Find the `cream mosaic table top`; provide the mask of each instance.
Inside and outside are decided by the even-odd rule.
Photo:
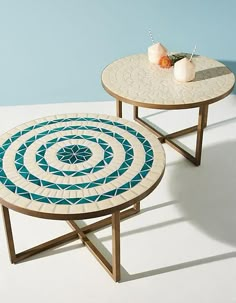
[[[117,209],[122,209],[131,205],[148,195],[159,183],[164,172],[165,164],[165,155],[162,147],[157,138],[146,129],[132,122],[112,116],[89,114],[67,114],[43,118],[28,122],[9,131],[0,137],[0,201],[3,205],[20,212],[35,216],[56,219],[79,219],[93,217],[110,213]]]
[[[102,83],[107,92],[121,101],[131,103],[138,106],[167,109],[197,107],[203,102],[211,103],[219,100],[225,97],[232,91],[235,81],[234,74],[224,65],[218,61],[201,56],[194,56],[193,60],[196,70],[196,76],[193,82],[181,83],[175,80],[173,74],[173,66],[169,69],[164,69],[155,64],[150,63],[146,54],[138,54],[122,58],[112,63],[105,68],[102,74]]]

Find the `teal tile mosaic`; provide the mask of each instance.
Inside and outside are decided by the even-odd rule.
[[[128,190],[139,183],[148,173],[152,167],[153,159],[153,152],[150,143],[140,133],[128,126],[121,123],[108,120],[90,117],[80,117],[76,118],[73,117],[69,118],[54,119],[49,121],[44,121],[17,132],[4,142],[0,148],[0,182],[4,184],[11,191],[25,198],[45,203],[62,204],[75,204],[92,203],[95,201],[100,201],[120,194]],[[117,188],[99,195],[77,198],[63,198],[47,197],[26,191],[25,189],[15,185],[12,181],[8,179],[4,171],[3,166],[4,156],[7,149],[10,148],[11,144],[21,136],[43,126],[72,121],[88,121],[112,125],[128,132],[137,138],[142,145],[145,151],[145,162],[140,171],[133,179]],[[134,153],[131,144],[119,134],[116,133],[103,127],[73,125],[58,127],[44,131],[38,134],[33,136],[20,146],[15,156],[15,166],[21,176],[36,185],[59,190],[78,190],[84,188],[90,188],[110,182],[124,173],[132,165]],[[42,180],[30,173],[24,165],[24,158],[27,148],[35,141],[42,138],[48,134],[56,133],[67,130],[76,130],[74,129],[87,130],[91,130],[104,133],[115,138],[123,146],[125,154],[125,160],[118,169],[105,178],[101,178],[93,182],[80,184],[57,184]],[[61,171],[50,166],[44,158],[46,149],[59,141],[68,140],[68,136],[63,136],[59,138],[55,138],[40,147],[35,155],[38,165],[46,171],[52,173],[62,176],[78,176],[77,173],[84,174],[93,173],[104,167],[105,165],[109,164],[113,157],[113,150],[106,142],[102,142],[101,139],[86,135],[82,137],[92,141],[100,145],[104,151],[104,159],[99,162],[97,166],[78,172]],[[78,156],[73,155],[75,158],[71,161],[78,163]],[[85,154],[84,160],[88,156],[89,152]],[[64,150],[65,154],[70,151]]]
[[[80,145],[71,145],[61,148],[57,153],[57,159],[68,164],[75,164],[83,162],[88,160],[91,158],[92,154],[91,150],[88,147]]]

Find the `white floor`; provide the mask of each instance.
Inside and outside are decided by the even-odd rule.
[[[155,191],[141,203],[142,210],[140,214],[123,222],[121,228],[121,251],[122,277],[120,283],[115,283],[85,247],[78,241],[41,254],[18,265],[11,265],[9,261],[3,225],[0,220],[0,294],[1,302],[8,303],[18,302],[31,303],[54,302],[61,303],[70,302],[123,302],[204,303],[236,303],[236,199],[235,195],[236,179],[236,96],[231,96],[209,107],[209,124],[204,135],[202,166],[195,167],[169,147],[165,145],[167,160],[166,172],[162,181]],[[0,107],[0,129],[1,133],[19,124],[37,117],[59,113],[72,112],[95,112],[115,114],[115,104],[111,102],[89,103],[7,107]],[[70,230],[65,222],[49,221],[35,218],[11,212],[16,246],[18,251],[60,235]],[[148,119],[168,131],[196,124],[197,110],[158,112],[143,109],[142,114],[148,116]],[[91,236],[98,247],[110,257],[111,245],[111,231],[109,227]],[[194,147],[195,135],[188,135],[182,142]],[[131,106],[124,105],[125,118],[132,118]]]

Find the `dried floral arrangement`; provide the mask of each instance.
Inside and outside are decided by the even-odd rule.
[[[169,55],[163,56],[161,57],[158,63],[160,67],[165,68],[170,68],[172,65],[173,67],[175,63],[180,60],[186,57],[185,55],[177,54],[172,54],[174,55]]]

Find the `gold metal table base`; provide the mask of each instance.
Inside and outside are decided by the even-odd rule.
[[[133,207],[123,211],[118,211],[114,212],[111,216],[93,223],[81,228],[77,226],[75,222],[71,220],[67,222],[73,230],[73,231],[49,241],[48,241],[19,253],[16,253],[11,225],[9,209],[2,205],[2,210],[6,233],[9,252],[10,261],[15,264],[20,262],[27,258],[49,249],[63,244],[79,238],[82,242],[91,252],[97,259],[110,275],[117,283],[120,279],[120,220],[131,216],[140,212],[140,202],[137,202]],[[112,264],[110,264],[104,256],[87,237],[86,234],[95,231],[108,225],[112,225]]]
[[[200,166],[201,162],[202,146],[204,129],[207,125],[208,111],[208,104],[204,104],[199,107],[198,124],[194,126],[184,129],[175,132],[170,134],[164,134],[153,127],[148,123],[139,117],[138,112],[138,107],[133,105],[133,116],[134,120],[151,131],[153,133],[156,135],[161,143],[166,143],[176,150],[196,166]],[[178,137],[188,134],[196,131],[197,133],[195,155],[193,155],[185,150],[185,149],[172,140]],[[118,117],[122,117],[122,101],[116,99],[116,113]]]

